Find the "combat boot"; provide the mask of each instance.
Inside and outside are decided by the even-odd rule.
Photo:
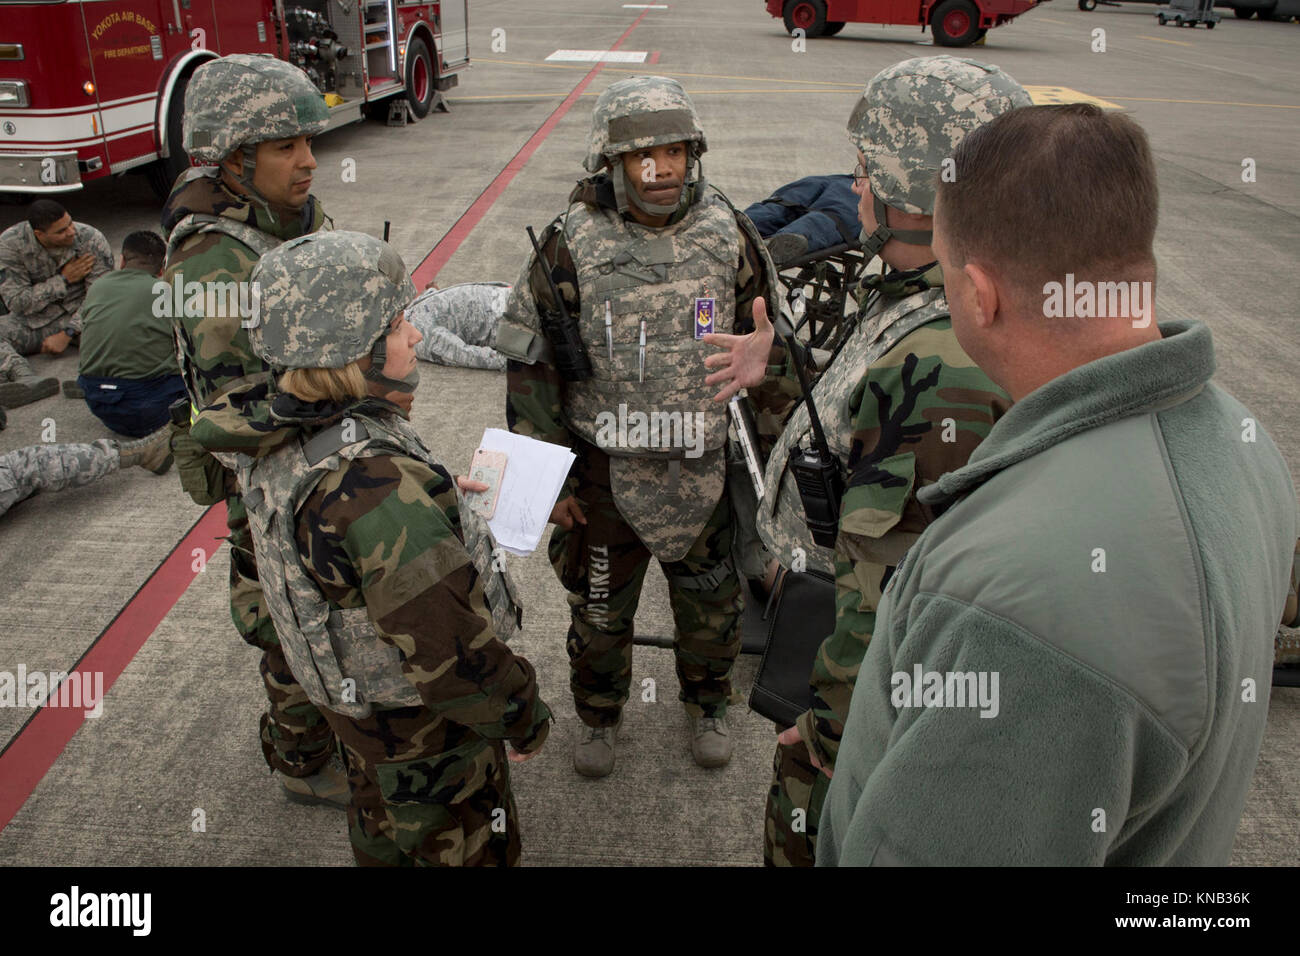
[[[290,777],[282,773],[279,776],[287,798],[292,802],[303,804],[315,804],[347,808],[350,801],[350,791],[346,774],[338,760],[332,758],[318,773],[305,777]]]
[[[615,725],[604,727],[590,727],[583,722],[574,755],[574,768],[580,775],[596,778],[608,775],[614,767],[616,739],[622,722],[622,713]]]
[[[119,466],[123,468],[137,465],[146,469],[157,475],[165,474],[174,462],[170,449],[170,431],[168,427],[164,427],[142,439],[118,443],[119,453]]]
[[[729,762],[732,752],[732,744],[729,737],[729,730],[723,717],[697,717],[692,719],[692,734],[691,749],[694,760],[700,767],[711,768],[724,766]]]
[[[11,408],[22,406],[56,394],[59,389],[59,379],[52,377],[41,377],[29,372],[28,374],[20,376],[9,382],[0,383],[0,405]]]
[[[767,247],[775,265],[781,267],[806,255],[808,251],[808,239],[802,235],[795,233],[782,233],[767,239]]]

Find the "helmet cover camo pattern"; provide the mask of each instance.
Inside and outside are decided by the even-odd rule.
[[[941,55],[906,60],[881,71],[870,81],[847,123],[849,136],[864,155],[873,193],[886,205],[914,214],[932,215],[935,198],[935,180],[944,159],[952,156],[958,144],[970,131],[1015,108],[1033,104],[1026,90],[999,68],[970,59]]]
[[[622,153],[678,142],[695,142],[697,154],[707,151],[707,142],[692,101],[677,81],[663,76],[643,75],[615,82],[599,96],[593,111],[589,151],[583,167],[592,173],[600,172],[607,158],[611,163]]]
[[[261,258],[250,276],[258,291],[259,316],[248,332],[253,351],[264,361],[281,368],[341,368],[369,353],[377,340],[386,333],[394,316],[415,298],[416,290],[399,255],[387,244],[362,232],[332,231],[311,234],[284,243]]]
[[[328,122],[328,109],[320,92],[302,70],[269,54],[236,54],[209,61],[198,67],[186,88],[183,121],[183,146],[190,156],[204,162],[217,163],[241,146],[265,141],[315,135],[325,130]]]

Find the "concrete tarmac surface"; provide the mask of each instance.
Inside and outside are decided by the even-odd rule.
[[[255,736],[264,701],[256,652],[239,640],[228,617],[228,557],[210,520],[181,490],[174,472],[160,478],[133,468],[89,486],[30,499],[0,518],[0,670],[70,670],[84,655],[120,670],[97,718],[71,723],[70,741],[37,725],[30,708],[0,708],[0,741],[28,756],[26,770],[0,781],[0,863],[49,865],[351,865],[343,812],[289,804],[263,762]],[[849,24],[837,38],[809,39],[803,52],[756,0],[668,0],[666,9],[641,9],[608,0],[476,0],[470,5],[471,67],[448,97],[452,110],[399,129],[371,119],[319,136],[314,191],[338,227],[379,234],[391,219],[391,241],[423,284],[516,279],[529,250],[524,225],[540,229],[559,212],[581,170],[594,98],[612,82],[645,71],[677,77],[697,103],[709,139],[704,171],[740,208],[805,175],[850,172],[856,159],[843,128],[863,86],[875,72],[902,59],[941,52],[919,28]],[[1149,4],[1078,11],[1071,1],[1055,0],[989,32],[985,45],[953,52],[1000,65],[1044,102],[1088,97],[1129,112],[1150,133],[1161,183],[1157,319],[1189,317],[1206,321],[1216,338],[1220,383],[1250,407],[1300,476],[1300,325],[1294,282],[1300,254],[1300,93],[1295,64],[1298,24],[1224,19],[1214,31],[1157,26]],[[542,550],[511,565],[524,590],[527,626],[516,647],[532,660],[557,721],[539,758],[511,768],[522,824],[525,864],[754,865],[761,863],[761,822],[774,745],[773,726],[739,703],[730,710],[735,757],[724,770],[702,770],[692,763],[670,650],[640,646],[614,774],[596,782],[574,775],[570,754],[577,730],[564,647],[568,607]],[[1300,854],[1300,689],[1273,688],[1267,733],[1231,860],[1240,865],[1296,864]],[[424,366],[412,418],[446,468],[463,473],[485,427],[505,427],[503,373]],[[157,226],[160,206],[141,177],[126,174],[58,198],[79,221],[101,228],[117,250],[127,232]],[[82,403],[58,395],[10,412],[0,452],[44,440],[83,441],[109,435]],[[649,575],[638,618],[640,634],[672,634],[666,586],[656,566]],[[608,50],[617,43],[643,62],[546,62],[556,50]],[[32,360],[39,372],[75,378],[76,351]],[[746,699],[759,659],[745,654],[734,670],[735,689]],[[0,229],[21,220],[24,199],[0,200]],[[170,554],[166,578],[140,590]],[[646,678],[654,680],[654,701],[641,699]]]

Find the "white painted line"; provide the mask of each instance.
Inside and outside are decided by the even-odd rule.
[[[621,6],[625,9],[643,9],[664,10],[668,9],[668,5],[664,4],[634,4],[626,3]]]
[[[558,50],[544,59],[548,62],[602,62],[643,63],[648,55],[646,51],[573,50]]]

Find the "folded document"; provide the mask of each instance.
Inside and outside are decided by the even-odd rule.
[[[575,457],[570,450],[560,445],[524,437],[505,430],[490,428],[485,430],[479,448],[504,452],[507,458],[494,516],[487,522],[497,544],[508,552],[517,555],[529,555],[537,548]]]

